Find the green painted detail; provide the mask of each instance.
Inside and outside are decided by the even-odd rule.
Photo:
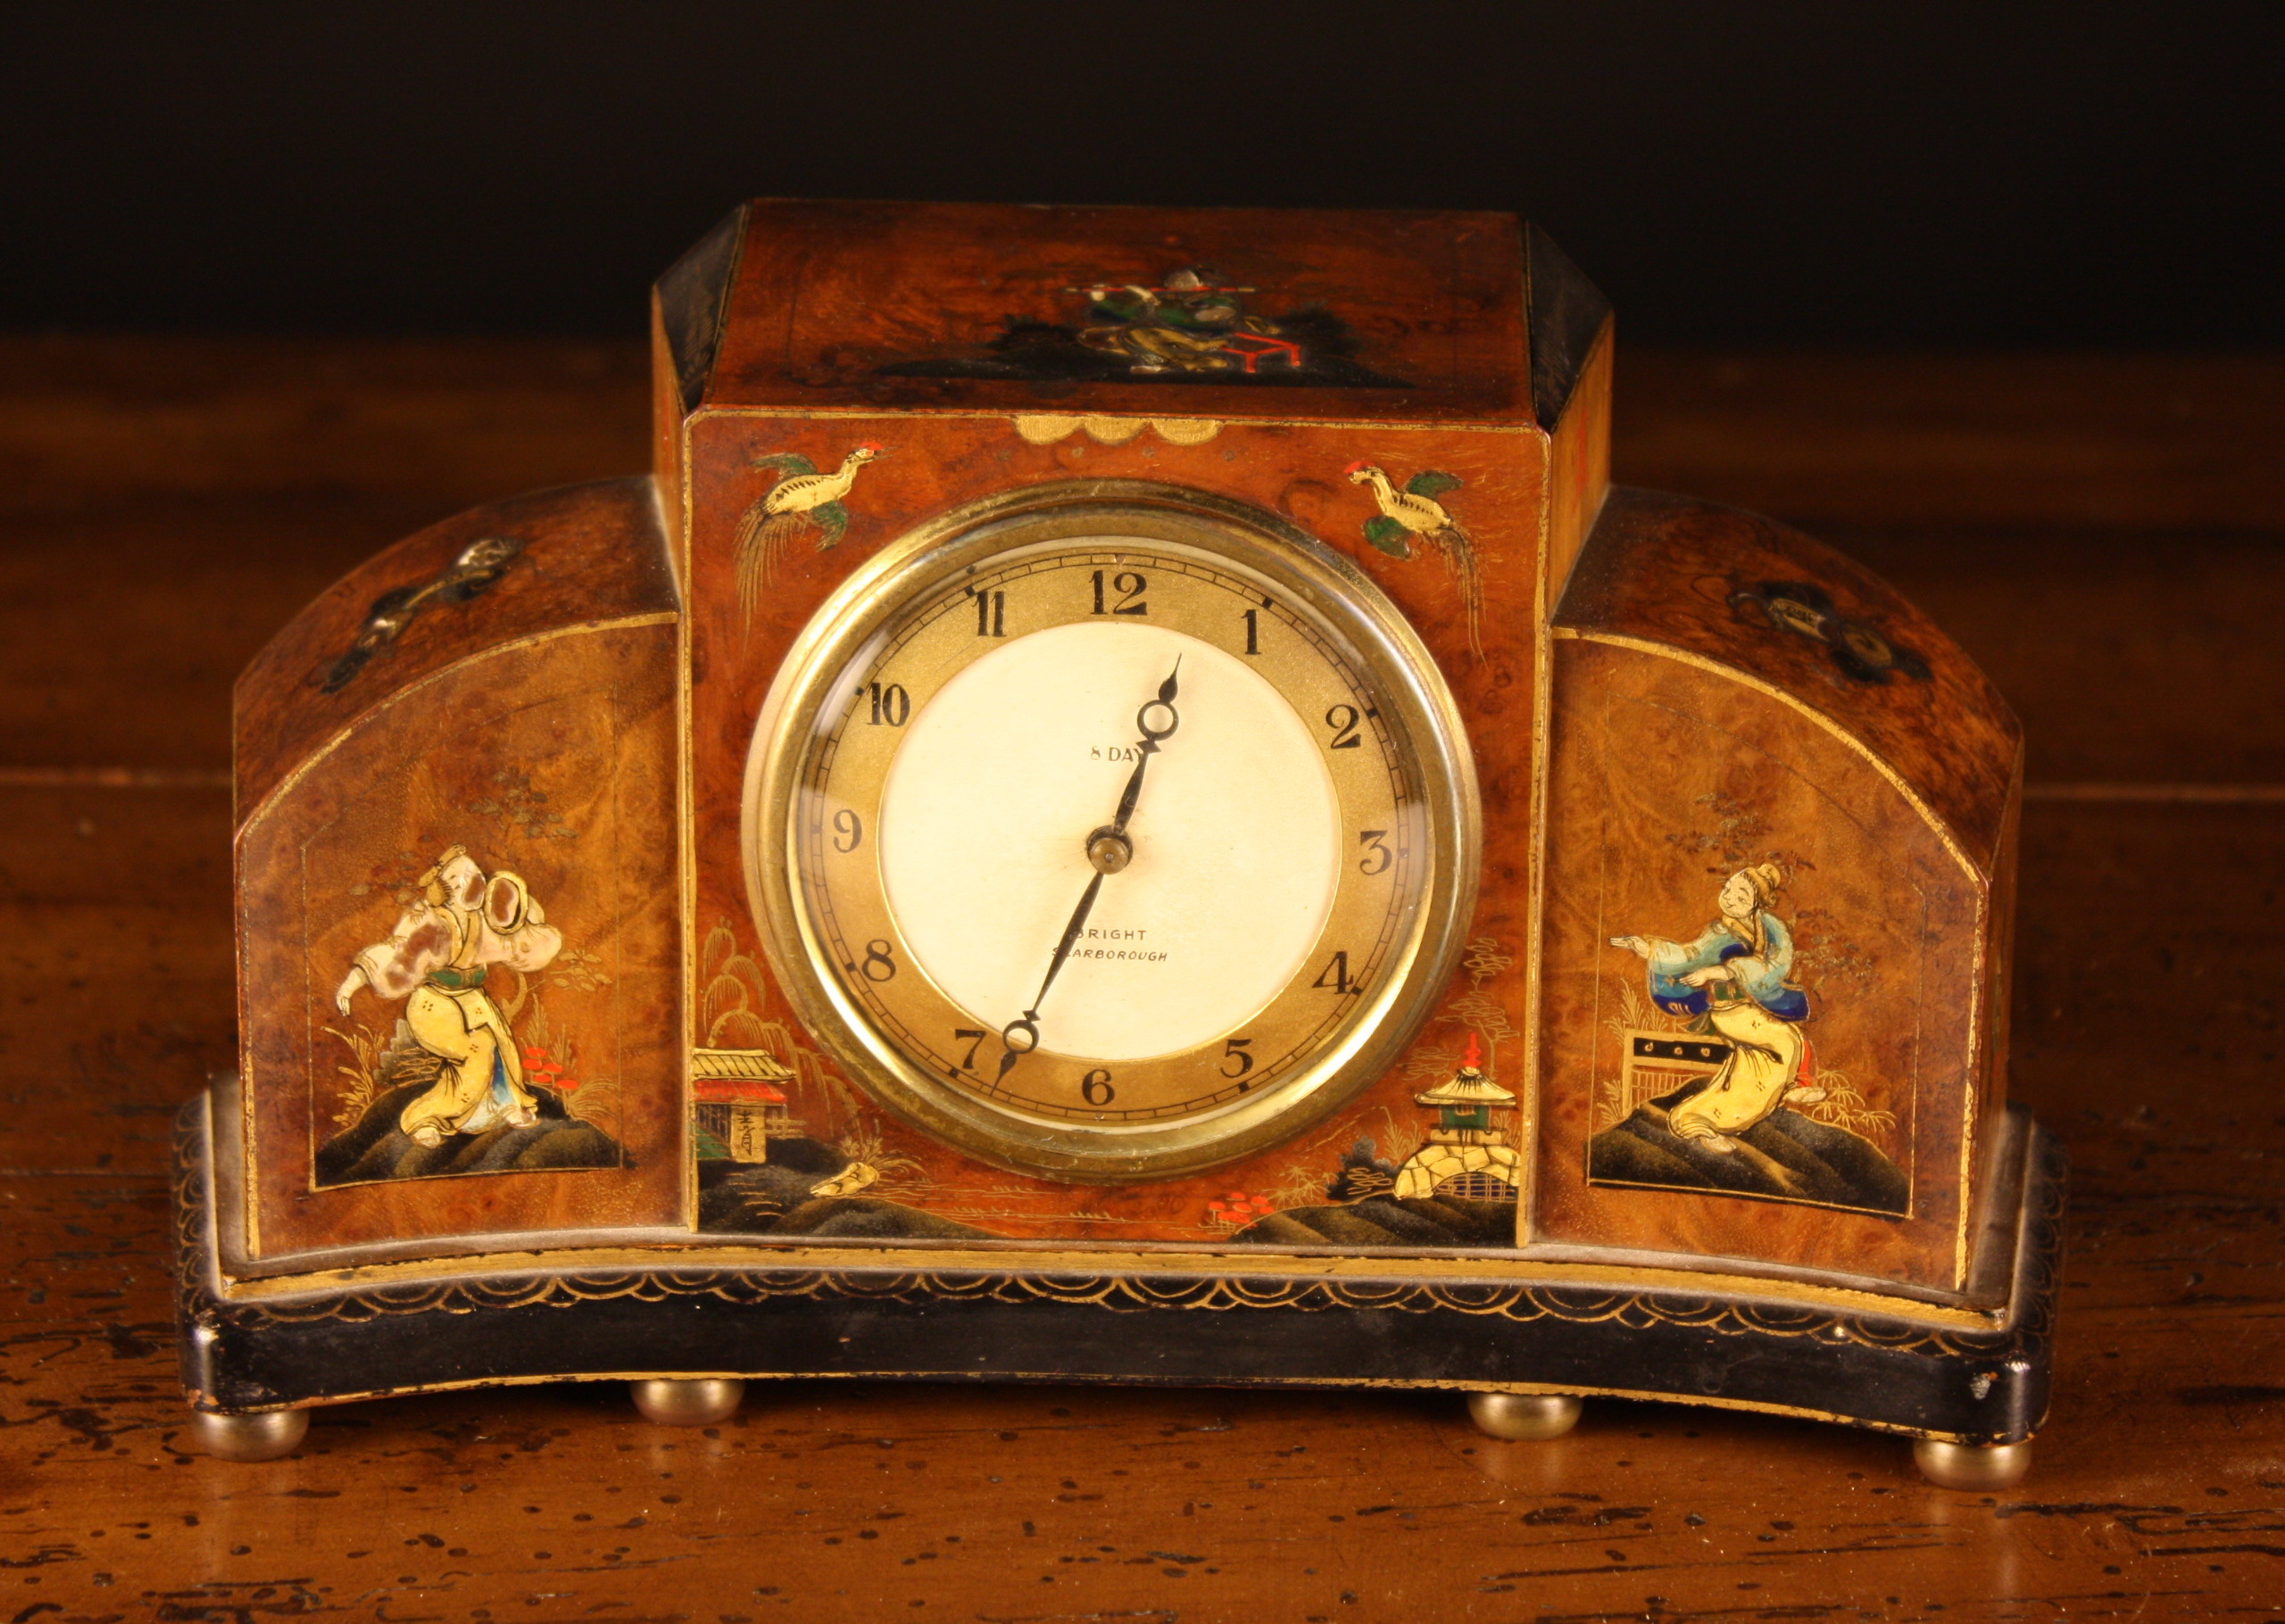
[[[831,548],[841,540],[848,526],[849,515],[842,503],[837,501],[822,504],[810,510],[809,516],[823,532],[817,546],[820,551]]]
[[[1409,534],[1398,520],[1386,515],[1377,515],[1365,522],[1364,534],[1367,540],[1380,550],[1400,559],[1408,559],[1411,555]]]

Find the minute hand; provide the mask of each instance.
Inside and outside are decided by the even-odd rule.
[[[1031,1007],[1026,1011],[1026,1021],[1016,1024],[1026,1024],[1037,1019],[1039,1007],[1083,930],[1106,875],[1099,871],[1094,874],[1066,926]],[[1003,1073],[1008,1062],[1003,1056]]]
[[[1099,871],[1094,874],[1066,926],[1033,1003],[1020,1016],[1001,1030],[1003,1048],[996,1075],[1003,1080],[1024,1054],[1039,1046],[1038,1019],[1041,1005],[1084,925],[1106,874]]]

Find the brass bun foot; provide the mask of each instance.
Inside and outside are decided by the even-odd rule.
[[[278,1459],[293,1453],[304,1438],[310,1423],[306,1409],[290,1409],[235,1415],[193,1412],[192,1432],[201,1450],[218,1460],[251,1462]]]
[[[727,1379],[663,1380],[637,1380],[630,1384],[634,1404],[644,1417],[655,1423],[669,1425],[703,1426],[723,1421],[736,1412],[744,1396],[744,1382]]]
[[[1491,1438],[1514,1441],[1552,1440],[1574,1429],[1583,1410],[1579,1397],[1565,1395],[1531,1395],[1480,1391],[1468,1394],[1469,1413],[1477,1429]]]
[[[2032,1446],[2029,1441],[1997,1446],[1976,1446],[1924,1439],[1914,1442],[1914,1459],[1920,1471],[1932,1483],[1946,1488],[1966,1490],[1995,1490],[2012,1487],[2023,1479],[2031,1467]]]

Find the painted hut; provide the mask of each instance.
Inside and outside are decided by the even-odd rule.
[[[697,1049],[692,1055],[693,1110],[702,1158],[710,1153],[709,1139],[731,1159],[742,1163],[766,1163],[768,1140],[774,1133],[782,1137],[787,1131],[788,1106],[783,1085],[794,1077],[791,1070],[764,1050]]]
[[[1460,1065],[1451,1078],[1415,1097],[1417,1103],[1437,1112],[1437,1121],[1417,1149],[1397,1172],[1392,1194],[1400,1199],[1443,1197],[1481,1200],[1514,1201],[1523,1180],[1519,1158],[1502,1128],[1493,1126],[1493,1114],[1514,1110],[1516,1095],[1491,1081],[1480,1068],[1480,1046],[1472,1032]]]

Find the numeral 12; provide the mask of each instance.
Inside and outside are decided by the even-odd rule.
[[[1109,590],[1119,595],[1118,602],[1106,606],[1106,571],[1095,570],[1092,576],[1093,597],[1092,613],[1121,616],[1143,616],[1148,614],[1148,607],[1142,597],[1148,587],[1147,578],[1140,572],[1122,571],[1110,577]]]

